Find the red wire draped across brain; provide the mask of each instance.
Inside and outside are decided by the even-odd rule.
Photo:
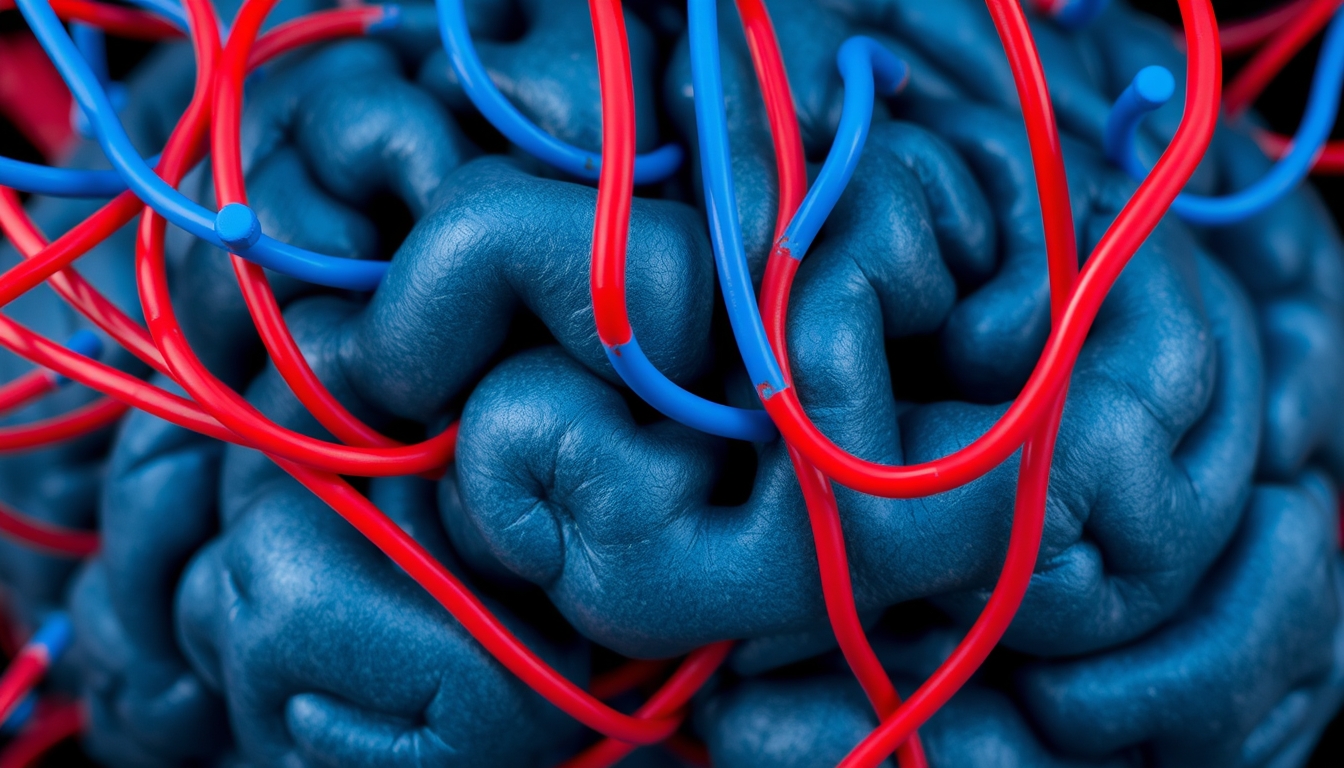
[[[1336,485],[1344,476],[1344,242],[1304,172],[1332,170],[1339,148],[1324,143],[1337,101],[1316,94],[1296,138],[1277,137],[1242,110],[1341,3],[1301,0],[1220,33],[1207,0],[1181,0],[1181,32],[1116,2],[845,0],[416,2],[331,8],[315,0],[270,2],[19,0],[18,11],[74,95],[69,147],[46,168],[3,159],[0,196],[1,341],[0,650],[13,659],[0,681],[0,768],[20,768],[69,735],[107,766],[689,766],[1302,766],[1344,697],[1344,592]],[[157,41],[128,76],[108,75],[103,35]],[[1117,117],[1155,81],[1154,66],[1175,74],[1137,129]],[[1219,114],[1221,55],[1250,55]],[[1329,27],[1316,78],[1327,92],[1335,55]],[[1207,218],[1253,197],[1242,215]]]

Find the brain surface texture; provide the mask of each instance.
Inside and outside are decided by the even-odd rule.
[[[813,531],[787,445],[716,438],[664,418],[625,387],[596,332],[590,276],[598,190],[517,150],[481,116],[441,45],[434,6],[407,3],[396,28],[284,54],[248,81],[240,134],[248,199],[267,235],[325,254],[390,263],[375,292],[331,290],[272,273],[277,303],[313,373],[350,412],[386,435],[414,443],[457,423],[456,455],[445,471],[351,481],[538,656],[577,686],[602,690],[632,660],[670,660],[725,640],[733,650],[687,707],[681,731],[667,744],[633,751],[626,766],[748,768],[833,767],[878,723],[828,622]],[[1338,553],[1337,484],[1344,479],[1344,244],[1319,196],[1305,184],[1262,213],[1229,227],[1199,228],[1167,215],[1117,279],[1088,334],[1072,374],[1053,459],[1041,550],[1022,607],[988,662],[919,732],[933,767],[1302,766],[1344,696],[1344,564]],[[98,530],[102,547],[83,563],[0,542],[0,584],[12,624],[31,627],[58,608],[72,616],[76,638],[49,685],[84,704],[83,751],[107,767],[559,766],[599,738],[512,674],[400,567],[266,456],[131,410],[111,427],[68,443],[0,460],[0,501],[49,524]],[[836,138],[845,92],[835,61],[844,40],[866,34],[910,65],[902,92],[879,99],[857,169],[795,277],[787,326],[793,385],[818,427],[845,451],[885,465],[930,462],[973,442],[1001,417],[1027,381],[1050,333],[1050,292],[1040,198],[1012,72],[983,0],[768,0],[813,175]],[[712,400],[759,408],[720,299],[702,179],[685,3],[643,0],[625,8],[639,152],[677,143],[687,156],[670,180],[635,187],[626,258],[629,320],[651,362],[672,381]],[[1020,454],[975,481],[924,499],[881,499],[835,485],[857,610],[879,662],[906,695],[940,666],[987,604],[1008,551]],[[1138,186],[1101,152],[1109,106],[1143,66],[1186,67],[1169,27],[1116,1],[1081,32],[1030,16],[1058,120],[1080,254],[1090,252]],[[505,98],[544,131],[590,152],[601,150],[602,112],[592,21],[583,0],[469,0],[464,7],[480,59]],[[282,428],[334,440],[296,396],[263,347],[225,251],[170,229],[167,278],[185,336],[209,370]],[[780,187],[769,120],[736,7],[718,3],[723,99],[747,263],[759,290],[773,241]],[[128,77],[123,123],[145,156],[158,152],[191,96],[194,56],[186,43],[161,43]],[[1271,166],[1244,122],[1220,124],[1187,190],[1213,196],[1248,186]],[[78,262],[84,278],[137,317],[136,230],[128,225]],[[65,339],[85,322],[45,287],[9,305],[6,314],[50,338]],[[93,211],[96,204],[34,197],[26,207],[45,232],[57,235]],[[1179,93],[1140,129],[1139,152],[1155,158],[1182,119]],[[87,405],[97,394],[75,385],[7,417],[15,425]],[[104,362],[178,393],[177,385],[108,341]],[[215,206],[209,162],[183,181],[183,193]],[[268,26],[326,6],[309,0],[283,0]],[[615,692],[612,705],[633,712],[652,686]],[[98,146],[84,141],[68,163],[101,168]],[[13,380],[29,364],[5,355],[0,376]],[[21,258],[5,243],[4,269]]]

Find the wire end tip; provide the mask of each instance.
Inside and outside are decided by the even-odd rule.
[[[239,203],[230,203],[222,208],[216,215],[215,232],[223,243],[230,249],[243,249],[253,246],[260,239],[262,232],[257,216],[249,206]]]
[[[1150,109],[1155,109],[1167,103],[1175,93],[1175,78],[1167,68],[1155,65],[1143,67],[1135,76],[1132,82],[1134,93],[1145,106]]]

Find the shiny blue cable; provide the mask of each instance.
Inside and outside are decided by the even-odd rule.
[[[262,233],[253,211],[243,204],[230,204],[217,214],[190,200],[156,175],[136,152],[107,97],[46,0],[16,0],[31,29],[62,76],[81,109],[88,116],[105,155],[138,197],[175,225],[210,244],[227,249],[260,266],[309,282],[336,288],[365,291],[375,289],[388,268],[388,263],[360,261],[317,254],[276,240]]]
[[[39,697],[34,693],[29,693],[12,711],[8,718],[0,726],[0,736],[8,737],[17,735],[29,723],[36,712]]]
[[[707,400],[687,391],[661,373],[645,355],[632,331],[629,341],[606,350],[608,358],[623,381],[642,399],[670,418],[700,431],[728,438],[762,443],[774,438],[777,429],[763,410],[737,408]]]
[[[70,27],[70,35],[75,45],[94,73],[100,85],[106,87],[110,81],[107,65],[105,42],[102,31],[95,27],[79,22],[71,22]]]
[[[729,141],[722,85],[715,0],[689,0],[688,5],[688,23],[696,121],[705,201],[721,289],[733,331],[754,387],[762,397],[769,397],[789,386],[774,357],[762,324],[744,249],[732,172]]]
[[[704,432],[730,438],[756,442],[772,440],[778,432],[764,410],[736,408],[701,398],[671,381],[647,359],[632,329],[629,341],[606,349],[608,358],[624,382],[641,398],[670,418]],[[689,7],[692,60],[698,132],[701,144],[702,166],[708,168],[703,158],[713,154],[722,167],[726,167],[728,148],[726,123],[723,111],[721,77],[719,67],[715,0],[692,0]],[[751,325],[742,325],[743,304],[756,319],[755,326],[760,342],[767,345],[744,256],[737,260],[724,258],[725,248],[742,255],[740,228],[737,223],[731,176],[712,182],[705,172],[706,195],[720,281],[735,333],[750,333]],[[759,393],[763,386],[783,387],[783,376],[771,355],[765,374],[748,364],[748,372]],[[731,211],[731,224],[724,233],[717,210]],[[706,139],[711,133],[718,139]]]
[[[1337,12],[1326,33],[1317,63],[1306,110],[1290,149],[1267,173],[1250,186],[1224,196],[1210,197],[1181,193],[1170,207],[1182,219],[1197,225],[1217,226],[1235,223],[1265,210],[1297,186],[1309,173],[1316,157],[1329,138],[1339,107],[1341,89],[1344,85],[1344,13]],[[1165,68],[1149,66],[1141,70],[1115,103],[1109,116],[1105,136],[1106,157],[1138,181],[1148,175],[1137,155],[1137,128],[1143,117],[1169,100],[1174,91],[1174,78]]]
[[[854,36],[844,42],[837,55],[837,63],[844,85],[844,103],[835,138],[823,166],[776,246],[793,258],[801,261],[852,177],[867,139],[876,93],[891,95],[899,91],[908,80],[909,70],[906,64],[874,40],[864,36]]]
[[[450,62],[467,96],[486,119],[510,141],[535,157],[576,177],[596,182],[599,176],[601,159],[599,154],[579,149],[543,131],[519,111],[494,85],[477,54],[468,27],[462,0],[436,0],[438,22],[441,37]],[[683,151],[677,144],[667,144],[650,153],[636,156],[634,178],[636,184],[646,184],[664,180],[678,169],[683,159]]]
[[[116,170],[88,170],[57,168],[0,157],[0,185],[34,194],[70,198],[106,198],[115,196],[126,190],[127,185]],[[150,165],[157,165],[158,155],[144,161]]]

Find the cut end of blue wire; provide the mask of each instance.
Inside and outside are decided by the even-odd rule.
[[[1109,0],[1065,0],[1056,7],[1051,15],[1057,24],[1069,30],[1076,30],[1085,27],[1097,18],[1106,8]]]
[[[1145,67],[1136,74],[1130,86],[1141,103],[1149,109],[1156,109],[1167,103],[1175,93],[1176,82],[1174,76],[1167,68],[1155,65]]]
[[[249,206],[239,203],[230,203],[222,208],[216,215],[214,229],[221,242],[231,250],[243,250],[256,244],[262,235],[260,223],[255,213]]]

